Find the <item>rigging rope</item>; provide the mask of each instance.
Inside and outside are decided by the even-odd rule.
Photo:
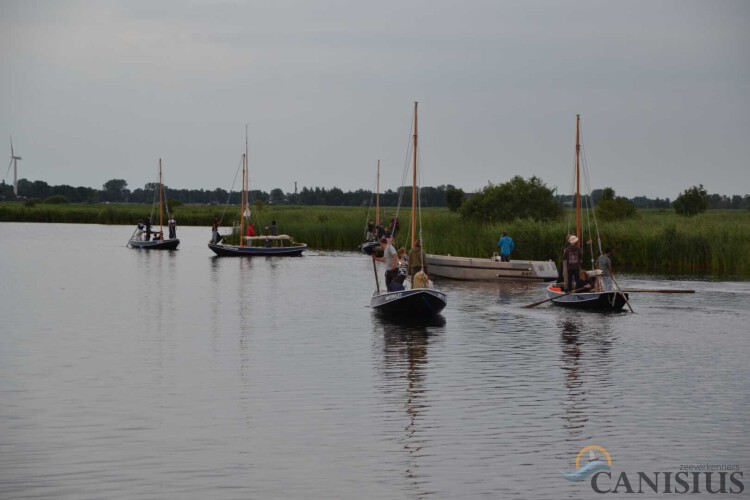
[[[404,168],[401,183],[399,187],[399,195],[397,203],[396,211],[394,216],[397,221],[398,219],[407,177],[408,177],[410,152],[413,148],[413,141],[412,143],[414,127],[414,116],[412,113],[412,116],[406,151]],[[396,228],[391,228],[391,231]],[[392,236],[392,235],[389,231],[389,235]]]
[[[585,177],[590,200],[590,212],[594,222],[594,226],[597,238],[597,243],[600,256],[602,251],[601,239],[595,212],[593,200],[591,196],[591,186],[587,164],[587,159],[584,146],[583,145],[583,131],[581,128],[581,146],[582,162],[584,169]],[[591,250],[592,266],[593,269],[593,260],[594,256],[593,247],[593,238],[592,240]],[[590,240],[591,238],[591,225],[589,219],[589,228]]]
[[[156,200],[158,194],[158,190],[155,182],[154,189],[154,196],[152,202],[152,206],[149,218],[153,223],[153,213]]]
[[[223,222],[231,196],[235,186],[237,178],[239,174],[240,168],[242,164],[242,158],[241,158],[231,187],[222,213],[221,217],[219,221],[219,226]],[[241,208],[244,210],[244,207]]]

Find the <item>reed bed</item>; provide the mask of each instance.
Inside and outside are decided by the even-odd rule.
[[[637,218],[613,223],[600,224],[602,246],[610,246],[615,250],[613,259],[616,269],[633,272],[652,272],[668,274],[703,274],[722,276],[750,277],[750,211],[714,210],[689,218],[679,216],[670,210],[639,210]],[[465,220],[443,208],[422,209],[422,233],[424,248],[431,253],[478,257],[488,257],[497,250],[496,243],[502,231],[507,231],[517,244],[513,259],[559,260],[564,236],[569,229],[569,215],[560,221],[543,223],[527,220],[518,220],[504,224],[485,225]],[[364,238],[364,224],[368,212],[366,207],[279,206],[253,210],[252,220],[257,230],[269,225],[275,218],[281,231],[317,250],[355,250]],[[133,224],[151,212],[151,205],[111,204],[38,205],[31,207],[7,202],[0,204],[0,221],[114,224]],[[222,206],[188,205],[174,209],[179,225],[209,226],[215,216],[221,217],[224,212],[223,226],[230,226],[238,222],[238,207],[229,206],[225,213]],[[397,246],[407,246],[410,210],[400,210],[401,230],[397,237]],[[385,213],[388,222],[395,209],[389,207]]]

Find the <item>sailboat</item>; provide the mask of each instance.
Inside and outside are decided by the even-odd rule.
[[[164,194],[162,171],[162,162],[159,158],[159,182],[158,186],[159,202],[159,232],[153,231],[153,237],[149,240],[142,239],[142,233],[137,236],[135,232],[127,244],[132,248],[155,250],[175,250],[181,241],[177,238],[164,239],[163,224],[163,219],[164,209],[166,205],[166,198]]]
[[[629,308],[628,294],[622,291],[613,277],[612,282],[614,289],[588,292],[565,292],[563,288],[557,284],[552,284],[547,287],[547,298],[554,304],[558,306],[580,309],[615,311],[621,310],[627,304]],[[580,115],[577,115],[576,124],[575,182],[576,188],[575,196],[576,216],[576,231],[575,235],[578,241],[583,241],[582,226],[581,185],[581,138]],[[601,254],[601,241],[598,231],[598,225],[594,224],[596,229],[596,236]],[[593,213],[593,207],[589,204],[588,209],[595,220],[595,213]],[[589,247],[589,251],[593,256],[593,242]],[[589,236],[591,236],[591,230],[589,226]],[[592,200],[589,195],[586,200]]]
[[[427,287],[416,287],[412,279],[412,288],[395,292],[381,291],[376,270],[375,274],[376,289],[372,294],[370,302],[371,308],[378,312],[391,315],[408,316],[412,318],[429,317],[439,313],[447,305],[447,297],[445,293],[435,290],[428,281]],[[413,163],[412,205],[411,216],[411,248],[416,247],[417,237],[417,203],[419,192],[417,187],[418,115],[418,103],[414,102]],[[422,260],[425,261],[425,254],[422,252]]]
[[[307,248],[307,244],[295,242],[291,236],[283,234],[277,235],[245,236],[246,229],[245,218],[249,219],[251,215],[249,198],[248,145],[246,128],[246,148],[242,158],[242,186],[240,210],[239,241],[238,245],[215,242],[209,242],[208,247],[219,256],[299,256]]]

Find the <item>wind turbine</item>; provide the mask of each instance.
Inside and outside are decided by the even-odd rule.
[[[16,156],[14,153],[12,141],[12,135],[10,138],[11,154],[11,158],[9,166],[6,172],[6,178],[12,164],[14,171],[14,193],[17,198],[18,194],[18,190],[17,171],[17,161],[23,159],[19,156]]]

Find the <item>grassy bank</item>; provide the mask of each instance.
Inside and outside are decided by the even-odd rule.
[[[750,211],[715,210],[690,218],[681,217],[668,210],[641,210],[635,220],[599,225],[603,244],[615,248],[615,264],[621,270],[666,273],[693,273],[750,277]],[[568,228],[566,220],[550,223],[522,221],[490,226],[465,221],[446,209],[423,209],[422,218],[425,246],[428,252],[467,256],[486,257],[496,250],[496,242],[501,231],[507,231],[516,242],[515,259],[555,259],[559,257],[562,239]],[[313,248],[332,250],[353,250],[362,240],[367,207],[266,206],[262,211],[254,210],[252,219],[256,227],[268,225],[276,218],[282,232],[293,235],[296,240],[306,242]],[[117,224],[133,225],[137,219],[150,213],[151,207],[146,205],[113,204],[77,205],[39,205],[27,208],[18,203],[0,203],[0,221]],[[175,209],[179,225],[209,226],[214,216],[222,216],[224,206],[183,206]],[[405,243],[410,210],[401,210],[402,229],[398,243]],[[228,207],[223,225],[228,225],[237,220],[237,207]],[[394,212],[388,209],[388,218]]]

